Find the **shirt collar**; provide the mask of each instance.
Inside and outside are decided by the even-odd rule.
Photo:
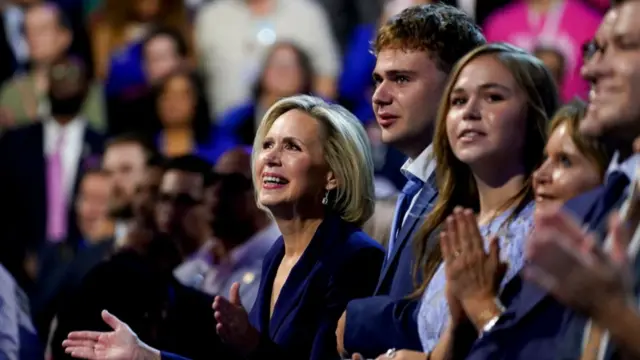
[[[623,172],[628,178],[630,182],[633,182],[635,177],[637,166],[640,165],[640,154],[635,154],[631,156],[621,163],[619,160],[620,152],[616,152],[613,156],[606,173],[605,180],[612,172],[619,171]]]
[[[404,176],[411,179],[412,177],[420,179],[424,183],[426,183],[435,170],[436,164],[435,158],[433,152],[433,146],[429,145],[423,152],[414,159],[409,158],[402,166],[401,171]]]

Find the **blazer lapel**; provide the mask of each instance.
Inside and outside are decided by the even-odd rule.
[[[270,317],[270,303],[272,291],[272,285],[276,275],[278,267],[284,254],[284,246],[282,238],[281,236],[274,245],[276,255],[270,259],[265,259],[265,263],[263,265],[266,271],[260,284],[256,299],[250,315],[253,324],[260,332],[269,329]]]
[[[281,290],[274,307],[274,310],[269,323],[269,332],[272,339],[275,338],[278,332],[288,316],[288,315],[297,310],[297,306],[306,290],[307,286],[312,279],[326,250],[330,250],[335,242],[341,238],[340,231],[343,227],[339,218],[333,215],[328,215],[317,230],[312,240],[298,261],[292,269]],[[274,261],[272,267],[273,268],[269,285],[272,289],[273,280],[284,255],[284,246]],[[269,304],[272,296],[272,291],[268,291],[269,299],[263,299],[264,303]]]
[[[422,189],[418,196],[413,206],[409,209],[405,222],[402,225],[399,233],[397,237],[390,255],[384,265],[381,276],[376,289],[375,294],[379,293],[385,282],[390,269],[395,267],[395,263],[397,262],[397,258],[407,242],[411,237],[418,222],[423,219],[426,214],[431,208],[432,204],[438,193],[437,192],[434,184],[429,180]]]

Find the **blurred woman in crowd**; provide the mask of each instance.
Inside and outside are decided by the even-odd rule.
[[[184,70],[179,70],[170,74],[158,86],[155,93],[155,114],[162,129],[156,138],[156,146],[162,154],[168,157],[174,157],[192,153],[214,163],[221,154],[235,146],[231,138],[223,136],[209,120],[209,108],[200,79],[194,73]]]
[[[536,211],[547,211],[551,208],[559,208],[568,200],[578,195],[586,192],[600,185],[603,181],[606,170],[611,158],[611,154],[602,143],[586,137],[579,132],[579,126],[586,113],[587,105],[578,99],[560,109],[549,124],[549,137],[545,150],[546,160],[534,174],[534,186],[536,198]]]
[[[108,94],[111,95],[125,91],[129,88],[146,83],[142,66],[141,41],[154,25],[166,26],[181,32],[185,39],[191,39],[191,27],[188,22],[187,12],[182,0],[141,0],[137,1],[105,0],[102,11],[102,16],[94,25],[92,31],[94,60],[96,76],[101,80],[105,80]]]
[[[336,347],[335,327],[349,300],[369,295],[373,292],[384,257],[383,248],[358,229],[373,213],[373,166],[369,143],[363,128],[355,117],[343,108],[309,96],[296,96],[279,101],[268,111],[258,129],[253,149],[253,176],[258,204],[273,216],[282,234],[264,259],[259,294],[250,316],[239,302],[239,284],[233,285],[229,299],[218,296],[213,304],[219,335],[245,358],[309,359],[313,360],[340,359]],[[117,353],[141,359],[145,356],[160,356],[159,352],[138,341],[132,330],[106,312],[103,318],[115,330],[105,336],[92,332],[72,332],[64,344],[73,356],[91,358]],[[162,358],[178,358],[173,355],[162,353]]]
[[[266,57],[261,73],[258,77],[253,89],[252,100],[229,111],[218,122],[225,132],[233,135],[237,141],[245,145],[253,144],[257,128],[264,114],[274,103],[283,98],[299,94],[310,94],[313,87],[314,71],[309,57],[306,52],[296,45],[288,42],[280,42],[272,46]]]
[[[496,11],[489,16],[483,24],[483,28],[487,41],[491,42],[502,41],[511,43],[528,51],[532,51],[537,47],[551,48],[557,50],[564,59],[566,75],[561,85],[561,94],[564,101],[568,102],[575,96],[585,96],[588,90],[588,84],[580,77],[581,57],[581,46],[592,37],[602,19],[602,14],[581,0],[527,0],[523,1],[515,1]]]
[[[442,99],[434,137],[434,152],[438,162],[436,171],[439,193],[437,202],[418,233],[418,280],[422,283],[414,295],[422,297],[418,318],[418,329],[424,350],[433,359],[443,359],[448,350],[451,325],[467,320],[481,333],[491,319],[502,312],[498,291],[523,267],[525,239],[533,224],[534,201],[533,172],[542,163],[546,134],[546,124],[559,105],[555,83],[550,73],[540,61],[525,51],[507,44],[498,43],[484,45],[470,52],[455,67]],[[403,359],[425,359],[424,353],[401,350]],[[476,267],[461,267],[461,263],[480,264]]]

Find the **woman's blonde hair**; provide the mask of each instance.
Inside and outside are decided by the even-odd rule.
[[[306,95],[297,95],[280,100],[269,109],[263,118],[257,130],[252,153],[252,170],[254,185],[257,192],[260,187],[257,183],[255,164],[261,150],[264,139],[275,121],[281,116],[290,111],[297,110],[304,112],[318,121],[323,129],[324,158],[328,166],[334,174],[337,180],[337,190],[331,194],[328,206],[343,219],[348,222],[361,226],[372,216],[374,209],[374,203],[373,163],[370,143],[365,130],[359,120],[342,106],[330,104],[319,98]]]
[[[482,56],[492,56],[508,69],[527,98],[527,108],[526,116],[524,154],[525,184],[519,192],[503,206],[504,210],[517,205],[511,216],[515,216],[533,199],[532,174],[543,161],[543,152],[546,141],[546,129],[548,121],[558,107],[558,93],[553,77],[540,60],[523,50],[504,43],[493,43],[480,46],[466,55],[455,65],[440,103],[433,143],[434,156],[437,160],[436,177],[439,193],[435,206],[416,235],[418,260],[415,266],[416,279],[419,286],[413,296],[420,296],[426,288],[442,261],[441,249],[438,242],[435,246],[427,246],[432,235],[451,213],[456,205],[479,211],[479,200],[473,175],[469,167],[458,159],[453,152],[447,136],[446,121],[450,106],[450,97],[461,71],[472,61]],[[422,282],[418,281],[420,268],[422,268]]]
[[[605,144],[593,138],[581,134],[579,130],[580,122],[584,119],[587,109],[587,104],[580,99],[574,99],[572,102],[562,107],[556,112],[551,121],[548,128],[549,137],[559,127],[566,124],[569,135],[572,140],[581,154],[583,154],[590,162],[594,164],[598,171],[601,178],[603,180],[607,168],[611,158],[611,152]]]

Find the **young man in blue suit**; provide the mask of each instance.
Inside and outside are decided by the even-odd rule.
[[[412,243],[413,237],[436,198],[437,192],[435,185],[435,160],[432,153],[431,142],[435,120],[448,75],[455,63],[469,51],[485,42],[480,30],[466,14],[453,7],[441,4],[430,4],[409,8],[392,18],[380,28],[374,42],[374,50],[377,60],[373,75],[375,90],[372,101],[376,119],[382,131],[382,141],[398,149],[408,157],[401,170],[407,181],[396,206],[387,256],[374,296],[350,302],[337,327],[338,349],[341,353],[358,352],[366,356],[374,357],[392,347],[417,349],[421,347],[416,326],[417,299],[406,299],[414,290],[413,268],[415,256]]]
[[[640,135],[640,104],[636,101],[640,93],[640,24],[636,20],[640,15],[640,1],[622,0],[614,3],[604,22],[611,21],[609,30],[600,29],[594,51],[584,64],[583,75],[593,84],[588,112],[580,127],[583,133],[599,137],[613,146],[617,151],[607,172],[604,185],[594,190],[569,201],[564,210],[572,213],[574,218],[561,214],[544,214],[538,220],[533,241],[538,241],[543,234],[553,234],[554,241],[562,242],[571,239],[574,244],[586,243],[585,236],[581,229],[585,226],[592,230],[597,242],[603,243],[609,213],[620,208],[630,193],[629,185],[633,180],[640,157],[632,152],[633,141]],[[553,290],[548,281],[549,277],[532,276],[530,280],[514,279],[510,285],[516,293],[506,311],[493,322],[493,326],[484,330],[470,350],[467,360],[502,359],[614,359],[612,350],[606,354],[599,350],[602,337],[591,338],[592,331],[585,331],[587,321],[579,312],[587,309],[569,309],[558,302],[544,289]],[[574,269],[568,268],[569,263],[563,262],[562,267],[569,270],[573,277],[562,286],[569,291],[577,287]],[[544,256],[547,264],[554,262],[549,257],[558,255],[552,252]],[[537,262],[537,269],[547,271],[542,263]],[[595,297],[594,293],[588,293],[583,299]],[[533,256],[533,260],[540,261],[540,257]]]

